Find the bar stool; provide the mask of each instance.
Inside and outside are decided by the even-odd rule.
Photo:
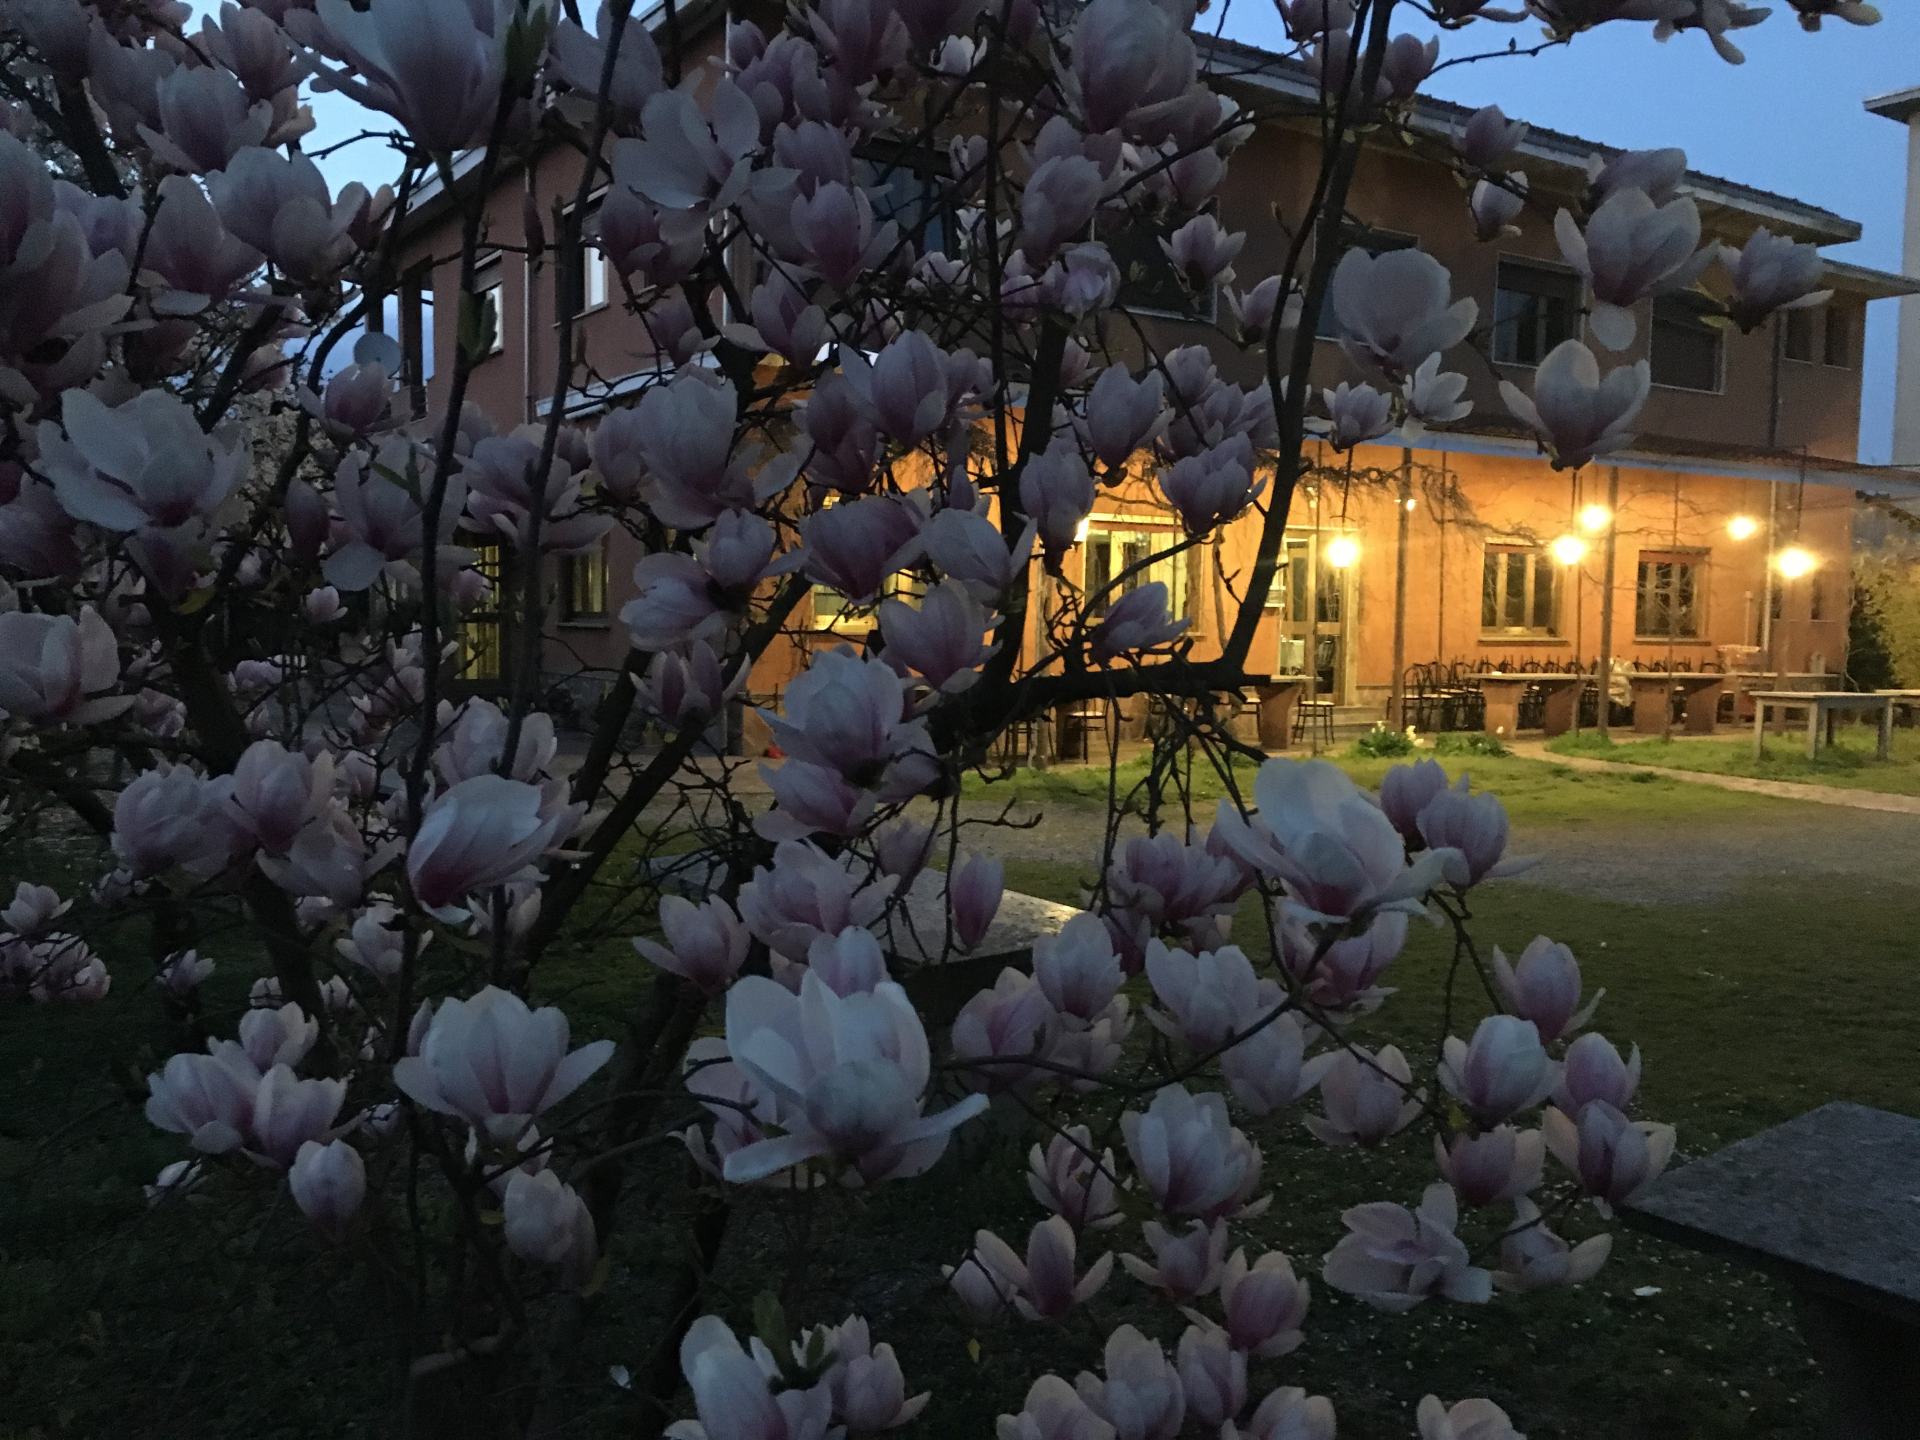
[[[1296,742],[1317,735],[1318,742],[1330,748],[1334,742],[1334,702],[1323,699],[1303,699],[1296,704],[1292,739]]]

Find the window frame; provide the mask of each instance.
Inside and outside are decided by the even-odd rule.
[[[1081,585],[1084,602],[1090,606],[1094,588],[1090,575],[1096,540],[1105,540],[1109,578],[1120,571],[1112,569],[1111,551],[1118,540],[1137,537],[1147,543],[1149,554],[1179,543],[1185,536],[1176,523],[1160,523],[1160,516],[1096,511],[1088,516],[1086,537],[1078,543],[1082,553]],[[1133,585],[1111,596],[1103,608],[1086,612],[1091,617],[1103,617],[1111,607],[1132,590],[1158,579],[1168,583],[1169,616],[1173,619],[1194,621],[1189,549],[1155,559]]]
[[[607,308],[611,302],[612,289],[608,264],[604,251],[586,239],[587,230],[596,218],[607,188],[603,187],[587,199],[580,221],[581,248],[580,289],[577,297],[570,293],[564,297],[567,303],[575,305],[569,318],[576,319]],[[564,214],[569,224],[576,207],[569,206]],[[556,313],[554,324],[559,325],[563,317]]]
[[[477,359],[482,360],[504,353],[505,347],[505,269],[503,252],[495,251],[490,255],[477,260],[474,267],[475,287],[473,291],[477,304],[491,304],[495,317],[495,331],[490,349]]]
[[[566,553],[558,557],[558,592],[560,623],[567,626],[603,628],[611,624],[611,598],[608,536],[604,535],[587,550]],[[583,565],[590,565],[588,591],[598,590],[598,608],[587,608],[581,603],[578,593],[578,580]]]
[[[1494,292],[1488,335],[1488,355],[1493,364],[1519,370],[1536,370],[1548,354],[1568,339],[1579,340],[1585,337],[1584,308],[1587,294],[1579,273],[1566,265],[1545,258],[1507,253],[1496,254]],[[1544,343],[1535,359],[1503,358],[1500,352],[1502,335],[1509,328],[1500,318],[1500,298],[1503,291],[1512,288],[1502,285],[1503,273],[1510,268],[1554,276],[1570,283],[1570,309],[1567,333],[1549,343]]]
[[[427,387],[435,375],[435,328],[436,296],[433,269],[430,262],[414,266],[402,275],[398,297],[397,316],[402,359],[402,373],[398,378],[407,390],[412,418],[422,418],[427,412]]]
[[[1853,343],[1855,330],[1852,310],[1837,308],[1830,299],[1821,309],[1823,318],[1819,362],[1826,368],[1849,370],[1858,368],[1854,360],[1855,348]],[[1837,329],[1844,341],[1845,349],[1841,358],[1835,359],[1834,352],[1835,322],[1837,318],[1841,322]]]
[[[1487,540],[1483,548],[1480,637],[1483,641],[1564,643],[1565,589],[1561,579],[1563,569],[1545,546],[1519,538]],[[1530,618],[1536,613],[1539,576],[1544,572],[1551,580],[1550,615],[1545,628],[1529,623],[1517,627],[1502,624],[1488,625],[1486,611],[1486,587],[1488,568],[1496,556],[1518,555],[1530,557],[1526,570],[1523,611]],[[1508,609],[1510,567],[1502,563],[1497,570],[1495,617],[1504,615]]]
[[[1783,359],[1792,363],[1809,364],[1818,363],[1818,353],[1823,347],[1816,344],[1815,325],[1816,307],[1802,307],[1781,312],[1780,352]],[[1804,326],[1805,346],[1804,353],[1795,353],[1795,325]]]
[[[1705,643],[1709,636],[1708,599],[1710,592],[1711,548],[1671,547],[1638,551],[1636,558],[1634,633],[1637,642]],[[1670,617],[1680,613],[1681,569],[1687,572],[1686,583],[1689,588],[1687,611],[1692,621],[1691,630],[1648,628],[1644,623],[1648,617],[1650,598],[1666,594],[1666,611]],[[1664,587],[1656,582],[1650,589],[1647,582],[1648,565],[1666,564],[1674,568],[1673,576]]]
[[[1190,295],[1194,303],[1191,308],[1175,309],[1127,298],[1130,282],[1121,256],[1113,251],[1114,217],[1098,212],[1088,231],[1089,238],[1105,246],[1120,276],[1115,305],[1132,315],[1213,326],[1218,320],[1220,287],[1217,282],[1209,285],[1204,300],[1187,289],[1172,262],[1157,242],[1171,237],[1172,230],[1149,229],[1129,210],[1125,216],[1130,223],[1120,233],[1149,233],[1155,245],[1150,254],[1157,255],[1173,285],[1183,293]],[[1102,238],[1102,219],[1108,222],[1107,237]]]
[[[1711,313],[1705,299],[1685,290],[1655,297],[1649,318],[1647,355],[1652,386],[1658,388],[1699,395],[1724,395],[1726,387],[1728,346],[1724,328],[1706,322],[1704,316]],[[1663,303],[1684,305],[1692,310],[1702,329],[1710,334],[1713,342],[1713,385],[1703,388],[1658,378],[1657,344],[1662,322],[1661,309]]]

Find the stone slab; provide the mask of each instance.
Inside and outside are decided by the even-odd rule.
[[[1720,1254],[1778,1274],[1809,1293],[1877,1312],[1906,1325],[1920,1325],[1920,1119],[1837,1101],[1667,1173],[1623,1209],[1628,1224],[1690,1248]]]

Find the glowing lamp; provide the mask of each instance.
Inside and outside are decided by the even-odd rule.
[[[1581,530],[1590,535],[1604,532],[1613,522],[1613,513],[1607,506],[1595,503],[1583,507],[1578,514],[1578,523]]]
[[[1570,566],[1580,563],[1588,553],[1589,547],[1586,541],[1577,535],[1566,534],[1558,537],[1551,542],[1548,548],[1553,559],[1560,564]]]
[[[1734,541],[1744,541],[1750,539],[1757,534],[1760,528],[1760,523],[1754,516],[1739,514],[1730,518],[1727,524],[1727,533]]]
[[[1774,558],[1775,567],[1782,576],[1790,581],[1805,577],[1817,568],[1819,562],[1811,552],[1800,546],[1794,545],[1781,550]]]
[[[1090,532],[1090,518],[1084,517],[1077,524],[1074,536],[1075,543],[1083,543],[1088,539]]]
[[[1331,539],[1327,545],[1325,557],[1327,564],[1334,569],[1346,569],[1354,565],[1360,557],[1360,548],[1358,540],[1349,535],[1340,535]]]

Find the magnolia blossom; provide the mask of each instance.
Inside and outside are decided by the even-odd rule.
[[[566,1099],[613,1056],[614,1042],[599,1039],[569,1053],[569,1024],[563,1012],[550,1006],[534,1011],[513,994],[489,985],[470,999],[448,998],[435,1010],[416,1052],[395,1063],[394,1081],[403,1093],[430,1111],[460,1117],[501,1145],[513,1141],[542,1113]]]
[[[569,1284],[581,1285],[590,1277],[598,1259],[598,1244],[594,1223],[583,1199],[550,1169],[531,1171],[517,1167],[507,1179],[502,1205],[503,1232],[508,1248],[521,1258],[535,1264],[557,1267]]]
[[[1136,1255],[1122,1254],[1121,1263],[1131,1276],[1177,1302],[1189,1301],[1213,1293],[1222,1281],[1229,1233],[1225,1220],[1192,1220],[1184,1230],[1170,1230],[1155,1221],[1146,1221],[1141,1232],[1155,1256],[1151,1264]]]
[[[1584,232],[1568,210],[1561,210],[1556,217],[1556,236],[1565,261],[1586,278],[1593,298],[1590,320],[1594,336],[1610,349],[1619,350],[1631,344],[1636,330],[1632,307],[1647,296],[1687,287],[1716,255],[1713,247],[1697,251],[1701,221],[1694,201],[1683,197],[1658,206],[1639,189],[1622,188],[1612,191],[1588,219]]]
[[[1137,655],[1170,643],[1186,631],[1189,621],[1170,618],[1167,587],[1163,581],[1152,581],[1135,586],[1111,604],[1089,637],[1088,649],[1096,664],[1110,665],[1124,656]]]
[[[732,980],[746,959],[750,941],[750,933],[725,899],[715,896],[700,905],[674,894],[661,897],[659,919],[665,945],[640,936],[632,942],[641,956],[661,969],[695,983],[707,995],[719,994]]]
[[[792,961],[804,961],[812,944],[819,938],[835,936],[849,926],[869,926],[879,918],[896,883],[890,875],[862,886],[850,870],[807,843],[789,840],[776,844],[772,866],[759,868],[740,890],[737,910],[751,933],[777,955]]]
[[[492,773],[468,777],[446,790],[428,806],[407,853],[407,873],[415,898],[430,912],[449,917],[473,891],[511,882],[529,873],[533,862],[569,833],[582,811],[578,808],[550,810],[540,788]]]
[[[1474,168],[1490,170],[1508,160],[1521,144],[1530,127],[1524,122],[1509,121],[1497,105],[1489,105],[1475,112],[1455,140],[1456,151]]]
[[[255,1083],[243,1150],[250,1158],[276,1169],[289,1169],[305,1144],[329,1138],[345,1096],[346,1082],[340,1079],[301,1078],[285,1063],[275,1063]]]
[[[1503,1124],[1478,1133],[1462,1133],[1448,1143],[1435,1136],[1434,1149],[1437,1169],[1464,1204],[1476,1207],[1519,1198],[1541,1185],[1545,1150],[1543,1137],[1540,1131],[1516,1131],[1512,1126]]]
[[[366,1189],[365,1165],[358,1151],[343,1139],[323,1143],[310,1139],[301,1145],[287,1175],[295,1204],[330,1240],[342,1241],[364,1198]]]
[[[1586,1026],[1605,991],[1597,991],[1585,1007],[1581,1007],[1582,979],[1580,968],[1570,948],[1539,935],[1527,945],[1516,964],[1510,964],[1499,947],[1493,947],[1492,970],[1504,1004],[1513,1013],[1533,1023],[1543,1043],[1565,1038]]]
[[[1012,967],[1004,968],[992,987],[977,992],[961,1009],[951,1025],[951,1046],[955,1063],[964,1066],[963,1079],[971,1088],[993,1093],[1031,1084],[1046,1077],[1046,1071],[1018,1061],[1047,1054],[1056,1017],[1033,978]]]
[[[1338,1057],[1331,1053],[1308,1059],[1308,1029],[1297,1015],[1286,1012],[1234,1044],[1221,1057],[1221,1073],[1235,1099],[1252,1114],[1264,1116],[1295,1102],[1319,1086]],[[1277,992],[1254,1019],[1264,1021],[1277,997]],[[1253,1022],[1243,1018],[1237,1023],[1243,1026]]]
[[[1037,1379],[1029,1389],[1019,1413],[999,1416],[996,1423],[996,1440],[1114,1440],[1115,1428],[1088,1406],[1071,1385],[1057,1375],[1047,1374]]]
[[[1650,394],[1651,376],[1647,360],[1614,368],[1603,379],[1594,353],[1576,338],[1557,345],[1536,370],[1532,398],[1510,382],[1501,381],[1501,396],[1514,416],[1532,430],[1557,469],[1572,469],[1626,446],[1632,438],[1630,429]]]
[[[1164,497],[1179,516],[1189,534],[1204,535],[1241,514],[1264,490],[1265,478],[1254,479],[1251,445],[1246,435],[1231,437],[1220,448],[1180,459],[1170,468],[1158,472],[1158,483]]]
[[[1136,381],[1123,366],[1106,366],[1089,390],[1085,402],[1085,415],[1080,425],[1081,434],[1097,459],[1108,468],[1123,467],[1134,453],[1152,441],[1165,428],[1164,377],[1154,370]]]
[[[1048,1002],[1060,1014],[1089,1022],[1102,1015],[1126,981],[1109,933],[1099,917],[1083,911],[1072,916],[1057,932],[1036,938],[1033,947],[1033,975]]]
[[[1473,328],[1479,309],[1471,298],[1449,304],[1450,278],[1445,267],[1423,250],[1411,248],[1384,252],[1376,256],[1357,247],[1343,256],[1333,275],[1328,294],[1341,327],[1343,349],[1358,362],[1375,367],[1396,381],[1411,373],[1431,355],[1459,344]]]
[[[1617,1048],[1602,1035],[1596,1033],[1580,1036],[1568,1047],[1553,1102],[1563,1113],[1577,1115],[1589,1102],[1602,1101],[1623,1112],[1631,1102],[1639,1084],[1642,1065],[1638,1045],[1633,1046],[1629,1059],[1623,1061]]]
[[[190,949],[171,954],[161,965],[156,975],[156,981],[168,995],[179,1001],[188,1001],[215,970],[215,963],[210,959],[200,956],[196,950]]]
[[[1148,943],[1145,969],[1154,993],[1164,1009],[1148,1009],[1148,1019],[1164,1034],[1178,1038],[1190,1048],[1201,1053],[1215,1051],[1242,1029],[1250,1029],[1284,1004],[1284,994],[1273,981],[1260,982],[1244,952],[1234,945],[1196,954],[1171,950],[1157,939]]]
[[[1469,213],[1476,237],[1483,241],[1493,241],[1506,234],[1517,233],[1518,228],[1514,223],[1525,209],[1528,192],[1528,180],[1525,172],[1513,171],[1495,179],[1487,178],[1476,181],[1469,195]]]
[[[989,519],[974,513],[948,508],[937,512],[920,533],[927,558],[947,578],[962,585],[983,604],[993,604],[1025,570],[1038,537],[1037,525],[1029,523],[1010,548],[1006,539]]]
[[[1258,1358],[1273,1358],[1293,1352],[1303,1342],[1302,1326],[1309,1306],[1310,1288],[1307,1281],[1297,1278],[1287,1255],[1269,1251],[1249,1266],[1243,1249],[1234,1251],[1221,1272],[1220,1293],[1227,1342],[1236,1350]]]
[[[869,361],[856,350],[841,351],[841,367],[857,405],[878,429],[902,446],[913,446],[947,428],[955,419],[966,396],[986,387],[987,378],[977,357],[967,350],[943,351],[921,330],[906,330]]]
[[[247,463],[246,447],[203,432],[186,403],[162,391],[146,389],[117,406],[109,406],[87,390],[68,390],[62,398],[62,428],[47,420],[38,427],[42,469],[53,482],[57,499],[71,517],[114,532],[168,535],[212,515],[243,477]]]
[[[1501,1241],[1501,1268],[1493,1273],[1495,1283],[1500,1289],[1521,1292],[1583,1283],[1597,1273],[1611,1255],[1612,1235],[1604,1233],[1592,1236],[1573,1246],[1545,1226],[1540,1209],[1529,1199],[1522,1197],[1515,1199],[1513,1223]]]
[[[0,612],[0,711],[31,721],[91,724],[120,713],[133,703],[131,697],[107,695],[120,680],[120,657],[113,631],[92,607],[83,607],[77,622],[70,617],[15,610]]]
[[[1104,1254],[1076,1278],[1076,1246],[1074,1228],[1058,1214],[1033,1225],[1023,1259],[995,1234],[983,1229],[976,1234],[974,1257],[990,1271],[1017,1311],[1028,1320],[1059,1321],[1074,1307],[1087,1301],[1105,1285],[1113,1267],[1113,1255]]]
[[[1183,1332],[1176,1346],[1176,1362],[1189,1420],[1210,1430],[1238,1415],[1247,1401],[1247,1355],[1229,1345],[1225,1334],[1212,1324],[1196,1323]]]
[[[1401,432],[1409,439],[1417,437],[1427,425],[1449,424],[1463,418],[1473,410],[1472,402],[1462,399],[1467,386],[1467,377],[1460,373],[1442,371],[1438,354],[1428,357],[1403,384],[1401,393],[1405,411]]]
[[[694,1399],[698,1421],[679,1421],[665,1430],[669,1440],[812,1440],[825,1440],[832,1420],[833,1396],[830,1385],[823,1382],[806,1389],[786,1388],[775,1394],[770,1384],[778,1365],[757,1338],[748,1352],[719,1317],[707,1314],[693,1321],[680,1345],[680,1364]]]
[[[417,6],[376,5],[358,12],[345,0],[316,0],[318,26],[302,27],[324,54],[343,61],[343,68],[321,67],[317,84],[342,91],[367,107],[389,114],[426,150],[444,156],[485,142],[501,101],[510,35],[524,22],[512,0],[421,0]]]
[[[1397,1047],[1387,1045],[1374,1054],[1357,1047],[1336,1053],[1322,1074],[1320,1084],[1325,1117],[1306,1116],[1307,1128],[1326,1144],[1336,1147],[1377,1145],[1410,1124],[1421,1112],[1421,1094],[1412,1087],[1411,1069]]]
[[[1299,1387],[1282,1387],[1269,1393],[1244,1424],[1237,1426],[1231,1420],[1221,1427],[1221,1440],[1335,1440],[1336,1420],[1332,1403],[1322,1396],[1309,1396]]]
[[[820,1353],[830,1353],[834,1358],[824,1378],[833,1399],[833,1417],[855,1435],[868,1435],[906,1425],[924,1410],[932,1394],[927,1391],[908,1398],[906,1382],[891,1344],[873,1344],[866,1320],[851,1315],[840,1326],[812,1331],[794,1347],[800,1352],[818,1336]]]
[[[1327,441],[1335,450],[1344,451],[1379,438],[1393,428],[1391,397],[1368,384],[1355,385],[1342,381],[1336,388],[1322,390],[1322,395],[1328,416]]]
[[[1513,1016],[1493,1015],[1481,1020],[1470,1043],[1451,1036],[1446,1040],[1438,1073],[1441,1083],[1480,1123],[1494,1125],[1545,1100],[1558,1081],[1557,1067],[1547,1054],[1532,1023]]]
[[[1260,1177],[1260,1151],[1230,1123],[1224,1098],[1212,1093],[1193,1095],[1178,1083],[1159,1089],[1145,1112],[1127,1111],[1120,1117],[1123,1137],[1143,1185],[1160,1209],[1170,1215],[1212,1218],[1238,1213],[1253,1214],[1265,1209],[1265,1201],[1248,1205]]]
[[[1341,1216],[1349,1231],[1326,1257],[1322,1276],[1329,1284],[1382,1310],[1397,1312],[1408,1310],[1434,1295],[1465,1303],[1485,1303],[1491,1296],[1491,1274],[1472,1265],[1467,1247],[1455,1233],[1457,1206],[1453,1191],[1446,1184],[1429,1185],[1417,1210],[1382,1201],[1351,1208]]]
[[[179,866],[195,874],[212,874],[224,869],[232,853],[232,832],[217,803],[218,795],[204,779],[185,765],[161,764],[136,776],[115,800],[113,851],[134,880],[145,879]]]
[[[1506,1412],[1489,1400],[1481,1399],[1463,1400],[1449,1407],[1435,1395],[1428,1395],[1421,1400],[1417,1413],[1420,1440],[1526,1440],[1525,1436],[1514,1428]]]
[[[1130,1325],[1121,1326],[1108,1335],[1103,1354],[1103,1378],[1082,1371],[1075,1385],[1083,1402],[1112,1426],[1117,1440],[1171,1440],[1180,1432],[1186,1415],[1186,1400],[1179,1374],[1168,1362],[1163,1348]]]
[[[1122,1218],[1117,1203],[1112,1150],[1093,1153],[1090,1130],[1082,1124],[1057,1133],[1043,1148],[1036,1142],[1029,1154],[1028,1187],[1035,1200],[1079,1229],[1105,1228],[1118,1224]]]
[[[1362,920],[1382,910],[1419,911],[1424,896],[1458,857],[1452,851],[1429,851],[1409,865],[1402,838],[1378,806],[1361,794],[1344,772],[1327,761],[1274,759],[1263,763],[1253,784],[1259,812],[1252,820],[1241,817],[1229,802],[1222,801],[1214,832],[1220,843],[1250,867],[1284,881],[1302,919],[1340,922]]]
[[[1740,249],[1722,242],[1717,253],[1732,287],[1726,302],[1730,319],[1744,331],[1751,332],[1777,311],[1807,308],[1825,303],[1831,296],[1831,290],[1817,288],[1824,271],[1824,262],[1814,246],[1775,235],[1766,226],[1756,228]]]
[[[889,579],[919,557],[924,508],[895,496],[869,496],[814,512],[802,522],[803,566],[808,577],[839,592],[858,604],[870,604],[882,594]]]
[[[917,674],[940,694],[956,694],[970,687],[979,677],[979,669],[1000,647],[983,638],[999,621],[957,580],[944,580],[925,594],[917,606],[889,598],[880,606],[880,621],[888,661]]]
[[[1602,1099],[1588,1102],[1573,1119],[1554,1107],[1546,1110],[1543,1126],[1547,1148],[1573,1175],[1603,1215],[1611,1215],[1613,1206],[1626,1202],[1663,1172],[1675,1151],[1676,1133],[1671,1125],[1630,1121],[1620,1110]]]
[[[921,1114],[931,1063],[924,1030],[903,989],[887,980],[868,992],[841,997],[811,972],[803,977],[798,995],[765,977],[744,976],[727,992],[726,1050],[751,1084],[756,1118],[785,1132],[728,1154],[723,1172],[730,1183],[749,1183],[806,1161],[829,1157],[849,1164],[868,1183],[922,1173],[942,1155],[952,1131],[986,1107],[987,1097],[976,1093],[937,1115]]]
[[[1044,450],[1027,458],[1020,474],[1019,497],[1022,508],[1035,522],[1048,557],[1060,556],[1076,542],[1078,527],[1093,509],[1096,493],[1095,483],[1076,445],[1066,436],[1056,438]]]
[[[333,792],[334,775],[331,757],[323,754],[315,761],[272,740],[260,740],[249,746],[236,765],[225,800],[235,827],[260,848],[275,854],[287,851],[311,818],[325,812]]]
[[[258,1074],[212,1054],[183,1053],[172,1056],[160,1070],[149,1075],[145,1116],[157,1128],[186,1136],[194,1149],[209,1154],[226,1153],[240,1148],[250,1123]]]
[[[1426,842],[1419,825],[1419,817],[1430,801],[1448,788],[1448,779],[1444,768],[1437,760],[1423,759],[1419,761],[1392,766],[1381,779],[1378,795],[1379,806],[1411,848],[1421,848]]]

